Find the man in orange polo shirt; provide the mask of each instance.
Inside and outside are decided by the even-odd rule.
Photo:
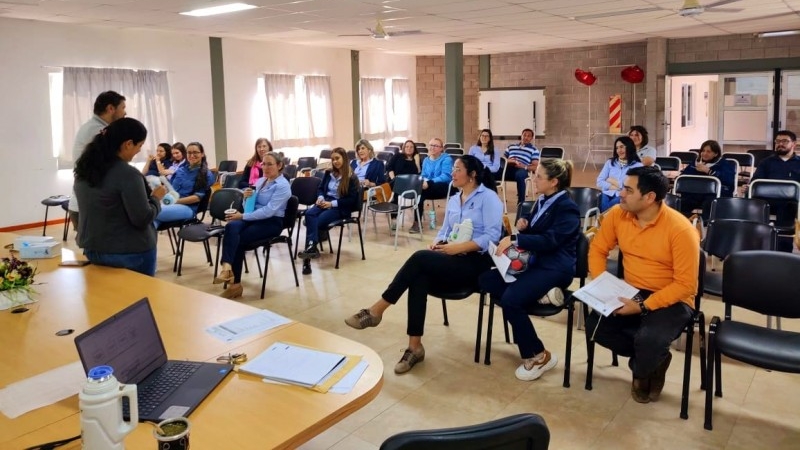
[[[666,372],[671,360],[670,343],[677,338],[691,316],[697,285],[699,265],[699,236],[687,218],[663,203],[669,185],[668,180],[658,169],[651,166],[634,168],[628,171],[620,196],[620,204],[610,209],[591,245],[589,255],[589,266],[592,277],[597,277],[605,270],[608,254],[617,244],[624,257],[624,280],[641,291],[632,299],[620,298],[624,304],[611,315],[600,320],[597,313],[591,313],[587,319],[586,331],[590,336],[594,333],[595,342],[623,356],[630,357],[629,366],[633,373],[632,398],[639,403],[647,403],[658,399],[663,388]]]

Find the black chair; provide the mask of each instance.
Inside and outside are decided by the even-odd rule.
[[[542,147],[540,157],[542,159],[563,159],[565,152],[564,148],[560,147]]]
[[[585,232],[593,223],[595,227],[599,224],[598,220],[600,215],[599,206],[599,200],[602,193],[600,190],[589,187],[570,187],[567,190],[571,198],[579,206],[579,212],[582,223],[582,231]],[[589,218],[594,217],[594,219]]]
[[[386,151],[379,151],[378,153],[377,151],[375,156],[377,160],[383,161],[385,165],[388,165],[392,159],[393,159],[395,154],[394,152]]]
[[[422,219],[419,215],[418,205],[419,205],[422,188],[422,179],[420,175],[404,174],[396,177],[394,183],[391,197],[388,201],[375,203],[369,205],[368,210],[373,213],[373,224],[377,233],[377,227],[375,219],[375,214],[385,214],[387,218],[387,222],[391,227],[391,221],[390,216],[395,213],[399,224],[405,218],[405,212],[410,210],[414,216],[414,220],[418,223],[422,223]],[[399,231],[395,230],[395,236],[394,245],[396,251]]]
[[[260,298],[264,299],[270,253],[273,246],[279,244],[286,244],[292,267],[296,286],[299,287],[299,281],[296,269],[295,260],[295,255],[292,251],[292,235],[298,211],[298,198],[292,195],[287,202],[283,222],[281,234],[275,237],[250,243],[249,245],[245,246],[245,251],[255,250],[255,255],[256,261],[262,281]],[[265,256],[263,275],[262,272],[257,249],[262,247],[264,248]],[[283,234],[283,230],[286,230],[286,234]]]
[[[243,194],[241,190],[232,188],[224,188],[215,192],[212,196],[209,206],[209,213],[213,220],[212,224],[200,223],[193,224],[180,228],[177,235],[180,243],[179,251],[175,255],[177,262],[177,276],[181,276],[185,242],[202,242],[208,255],[210,251],[208,240],[213,237],[217,237],[217,246],[216,257],[214,263],[214,277],[216,277],[218,272],[218,267],[221,245],[221,240],[224,234],[224,226],[217,221],[225,221],[225,211],[232,208],[242,211],[243,205]]]
[[[46,236],[47,221],[49,209],[52,206],[63,206],[64,202],[69,203],[70,197],[61,195],[47,197],[40,202],[46,206],[44,222],[44,226],[42,236]],[[66,210],[65,221],[69,221],[69,212],[70,211]]]
[[[212,192],[210,188],[205,191],[205,195],[199,201],[195,216],[186,220],[181,220],[161,223],[156,229],[158,231],[166,231],[168,236],[173,253],[176,257],[173,268],[173,272],[177,272],[177,266],[178,260],[177,256],[180,246],[180,240],[177,234],[177,230],[185,226],[203,222],[210,200]],[[210,266],[212,264],[210,249],[207,248],[206,255]]]
[[[343,233],[345,226],[352,224],[356,224],[357,226],[362,256],[362,260],[365,260],[363,236],[361,225],[361,218],[363,206],[363,191],[360,186],[357,194],[358,202],[357,200],[356,210],[352,212],[350,216],[333,222],[328,227],[329,236],[332,229],[338,227],[340,228],[335,267],[338,270],[340,258]],[[331,253],[333,253],[332,242],[329,237],[329,243]]]
[[[655,163],[659,166],[662,171],[680,171],[682,162],[680,158],[673,156],[669,156],[665,157],[655,157]]]
[[[681,198],[677,195],[671,193],[667,193],[663,202],[668,206],[678,211],[681,211]]]
[[[714,199],[711,204],[709,220],[741,220],[757,222],[765,224],[769,222],[769,205],[765,200],[757,199],[730,197]]]
[[[673,151],[668,155],[672,157],[676,157],[680,159],[682,165],[688,165],[696,162],[699,158],[699,153],[692,151]]]
[[[461,143],[453,142],[448,142],[444,144],[443,147],[445,150],[453,148],[458,149],[462,149],[463,152],[463,147]]]
[[[798,205],[800,202],[800,183],[795,181],[783,180],[759,179],[752,182],[749,187],[749,198],[766,200],[769,203],[771,215],[780,214],[776,219],[774,224],[780,235],[788,234],[793,236],[795,221],[798,217]]]
[[[295,247],[295,251],[294,258],[296,258],[299,245],[300,223],[308,209],[315,204],[318,196],[318,189],[322,179],[315,177],[300,177],[293,180],[291,184],[291,194],[298,198],[299,205],[304,206],[304,208],[298,210],[296,214],[297,220]]]
[[[707,371],[705,340],[705,316],[701,309],[702,294],[704,290],[704,278],[706,262],[705,254],[700,250],[699,255],[698,289],[695,295],[693,312],[683,331],[686,333],[686,339],[683,381],[680,414],[681,419],[688,419],[689,386],[691,377],[691,370],[693,339],[695,326],[699,329],[701,389],[707,388],[705,383]],[[592,390],[593,365],[595,344],[590,338],[590,334],[587,329],[586,337],[587,353],[588,357],[585,390]],[[584,315],[589,315],[589,308],[584,303]],[[620,267],[620,271],[624,274],[624,268]],[[622,266],[622,257],[618,263]]]
[[[393,155],[400,153],[401,149],[402,148],[398,145],[390,144],[386,146],[385,146],[383,151],[391,153]]]
[[[548,450],[550,438],[550,432],[543,418],[534,414],[519,414],[485,423],[462,427],[433,430],[403,432],[390,437],[381,445],[380,450],[483,450],[487,449],[502,450]]]
[[[318,158],[319,163],[323,161],[321,160],[330,160],[331,158],[332,150],[330,149],[324,149],[320,151]]]
[[[775,228],[763,222],[757,222],[741,220],[729,220],[712,220],[709,224],[705,238],[702,243],[703,250],[709,255],[725,260],[730,255],[736,252],[750,250],[775,250],[777,239],[777,233]],[[712,270],[706,272],[704,276],[704,292],[716,296],[722,296],[722,273]]]
[[[571,291],[564,289],[564,303],[559,306],[548,304],[540,304],[536,302],[526,310],[529,315],[540,317],[547,317],[557,315],[566,309],[568,314],[566,336],[565,363],[563,387],[570,388],[570,374],[572,339],[572,332],[574,320],[574,298]],[[577,244],[576,277],[579,278],[579,286],[583,287],[589,274],[588,262],[589,242],[585,234],[581,233]],[[491,344],[495,299],[490,296],[484,364],[490,365]],[[480,336],[483,311],[483,302],[480,301],[478,315],[478,336]],[[506,342],[510,343],[508,333],[506,333]],[[506,322],[504,317],[504,326],[507,330]]]
[[[754,161],[753,160],[754,167],[757,168],[761,161],[774,154],[774,151],[769,149],[751,149],[746,152],[753,155]]]
[[[725,305],[724,320],[717,316],[713,317],[710,324],[708,357],[709,365],[706,381],[705,416],[704,428],[711,431],[713,410],[712,395],[712,383],[716,382],[714,395],[722,398],[721,355],[761,368],[790,373],[800,373],[800,333],[766,328],[732,319],[732,307],[737,306],[763,315],[791,318],[800,318],[800,304],[797,300],[796,278],[800,272],[800,256],[781,252],[767,251],[746,251],[733,254],[723,263],[723,301]]]
[[[68,207],[69,203],[68,199],[61,202],[61,207],[65,212],[63,235],[62,240],[66,242],[67,240],[70,224],[71,222],[69,216],[69,211]],[[46,222],[45,225],[46,227]]]
[[[416,149],[420,155],[427,155],[428,151],[427,147],[425,146],[420,147],[417,144]]]
[[[464,155],[464,149],[459,147],[458,148],[454,147],[449,147],[451,148],[445,148],[445,153],[456,156],[460,156]]]
[[[356,159],[356,151],[354,150],[347,150],[346,153],[348,161],[348,162],[352,161]]]
[[[231,174],[226,176],[222,186],[222,188],[236,188],[244,175],[242,174]]]
[[[224,160],[219,163],[217,169],[218,173],[221,172],[236,172],[238,165],[238,161],[232,160]]]
[[[682,197],[682,207],[681,212],[688,217],[692,215],[697,208],[701,209],[703,218],[707,218],[710,213],[710,205],[713,199],[719,198],[721,191],[721,181],[717,178],[712,176],[694,175],[680,175],[675,179],[675,183],[673,187],[673,193]]]
[[[314,157],[301,157],[298,159],[297,168],[298,172],[310,171],[317,167],[317,159]]]
[[[722,154],[722,158],[733,160],[737,162],[740,170],[737,172],[738,184],[748,184],[755,169],[755,159],[753,154],[747,153],[727,152]]]
[[[288,164],[284,166],[283,174],[287,179],[287,180],[291,181],[296,178],[298,170],[298,169],[297,165],[292,164]]]

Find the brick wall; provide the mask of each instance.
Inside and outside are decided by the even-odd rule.
[[[683,39],[669,39],[667,57],[669,63],[680,63],[729,60],[740,60],[795,57],[800,57],[800,35],[769,38],[758,38],[750,34]]]
[[[417,135],[413,140],[427,143],[432,137],[439,137],[446,141],[445,106],[445,83],[444,56],[417,56]],[[467,147],[476,141],[477,133],[476,129],[478,121],[478,78],[479,56],[465,56],[463,69],[464,105],[464,134],[461,144]]]

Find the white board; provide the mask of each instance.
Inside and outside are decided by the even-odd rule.
[[[518,137],[523,129],[530,128],[534,130],[537,137],[544,137],[546,132],[545,103],[545,88],[526,88],[524,89],[491,89],[479,91],[479,120],[478,127],[481,129],[490,128],[495,138],[502,136]]]

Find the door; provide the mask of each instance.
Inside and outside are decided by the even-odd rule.
[[[787,71],[782,73],[781,80],[779,119],[777,130],[791,130],[795,132],[800,131],[800,71]]]
[[[720,117],[718,124],[718,138],[726,151],[745,151],[751,148],[771,148],[772,135],[774,74],[770,73],[743,73],[741,74],[724,74],[720,76],[720,82],[718,88],[719,97],[718,102]]]
[[[672,103],[672,76],[665,76],[665,108],[664,119],[662,123],[663,128],[664,144],[665,152],[663,156],[669,155],[672,151],[671,146],[671,125]]]

